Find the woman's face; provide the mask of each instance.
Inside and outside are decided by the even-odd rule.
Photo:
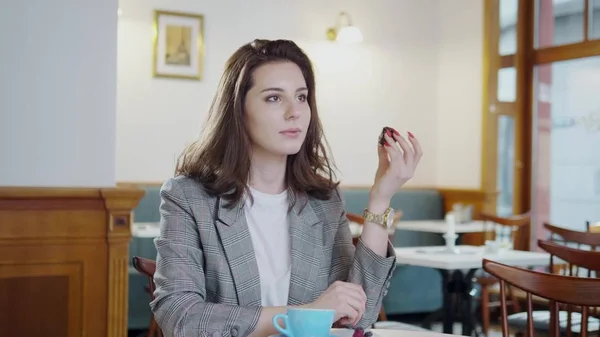
[[[253,85],[246,95],[244,108],[246,116],[246,127],[249,133],[253,148],[255,154],[278,156],[284,156],[295,154],[299,151],[306,136],[311,117],[311,111],[308,101],[308,89],[303,75],[299,67],[294,62],[278,62],[265,64],[255,69],[252,80]]]

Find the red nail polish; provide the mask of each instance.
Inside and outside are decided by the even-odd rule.
[[[414,138],[414,136],[409,130],[408,133],[409,137]]]
[[[388,130],[387,128],[386,133],[388,137],[392,137],[392,133],[391,135],[389,128]]]
[[[391,146],[389,144],[386,140],[384,143],[384,146],[389,147]]]
[[[400,136],[400,133],[394,129],[392,129],[395,135]]]

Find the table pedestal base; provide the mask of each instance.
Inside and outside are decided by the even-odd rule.
[[[442,283],[443,305],[441,309],[434,312],[426,318],[422,325],[424,328],[431,329],[432,322],[441,320],[443,323],[443,332],[449,334],[453,334],[453,326],[455,321],[460,321],[462,324],[462,335],[471,337],[474,331],[477,337],[479,334],[476,330],[476,322],[475,311],[473,307],[474,292],[473,281],[474,274],[479,269],[471,269],[464,273],[460,270],[453,271],[438,269],[442,276]]]

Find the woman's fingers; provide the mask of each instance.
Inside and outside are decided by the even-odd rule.
[[[353,316],[348,316],[348,324],[356,325],[360,320],[364,314],[366,307],[366,302],[367,298],[362,286],[352,283],[346,283],[343,292],[345,299],[346,304],[350,307],[349,311]]]
[[[401,169],[404,169],[406,166],[402,153],[402,151],[399,146],[398,146],[396,141],[392,136],[391,134],[385,134],[384,138],[390,146],[384,146],[390,157],[390,160],[397,163]]]
[[[398,132],[394,130],[394,132],[393,137],[395,141],[397,141],[401,149],[402,149],[404,162],[405,162],[407,167],[412,168],[414,163],[415,163],[415,153],[411,145],[407,142],[405,138],[398,133]]]
[[[419,162],[422,156],[423,152],[421,146],[419,142],[414,135],[410,132],[408,132],[409,137],[408,138],[412,145],[414,149],[415,157],[415,165]]]
[[[340,315],[342,324],[355,324],[354,322],[359,320],[362,316],[358,310],[353,307],[348,303],[343,303],[338,310],[338,312]]]

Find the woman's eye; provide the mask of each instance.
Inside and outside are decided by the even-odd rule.
[[[277,102],[279,101],[279,97],[277,96],[269,96],[268,98],[267,96],[267,101],[272,102]]]
[[[307,99],[307,95],[303,94],[302,94],[298,96],[298,98],[301,102],[305,102]]]

